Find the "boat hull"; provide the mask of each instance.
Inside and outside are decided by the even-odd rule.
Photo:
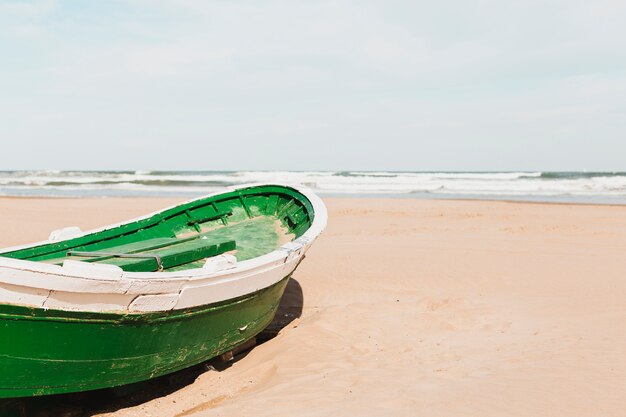
[[[327,224],[327,210],[319,198],[303,187],[275,184],[257,184],[234,187],[121,223],[86,232],[67,227],[52,233],[49,240],[0,250],[0,399],[77,392],[124,385],[150,379],[192,366],[233,349],[251,339],[272,321],[288,279]]]
[[[143,314],[125,314],[61,311],[0,304],[0,398],[34,396],[83,391],[130,384],[174,372],[207,360],[228,351],[254,337],[272,321],[289,278],[286,277],[275,284],[256,292],[240,297],[212,304],[187,309]]]

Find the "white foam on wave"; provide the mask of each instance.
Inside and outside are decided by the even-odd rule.
[[[84,192],[110,194],[123,193],[158,194],[162,193],[188,195],[214,191],[223,186],[259,182],[301,183],[321,193],[334,194],[407,194],[422,193],[447,195],[508,196],[516,195],[539,196],[626,196],[626,175],[612,174],[562,174],[545,176],[540,172],[379,172],[275,171],[201,172],[159,172],[138,170],[133,172],[28,171],[10,172],[0,172],[0,194],[30,192],[55,193],[80,195]]]

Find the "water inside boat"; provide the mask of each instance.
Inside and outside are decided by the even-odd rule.
[[[128,272],[176,271],[202,267],[207,259],[225,253],[231,253],[240,261],[257,257],[273,251],[283,244],[300,236],[309,228],[313,220],[313,211],[310,203],[302,194],[288,187],[274,186],[261,186],[200,199],[171,208],[146,218],[67,240],[29,247],[0,254],[5,257],[61,265],[68,259],[91,263],[116,265]]]

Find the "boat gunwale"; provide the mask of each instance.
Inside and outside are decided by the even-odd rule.
[[[307,187],[297,184],[271,182],[273,183],[253,183],[236,186],[226,187],[222,190],[189,200],[125,221],[82,232],[69,238],[57,240],[47,240],[4,248],[0,248],[0,267],[8,267],[26,271],[48,273],[70,277],[74,276],[89,279],[99,279],[89,276],[72,274],[61,265],[47,264],[37,261],[5,257],[1,256],[6,253],[54,243],[58,243],[117,228],[149,218],[184,205],[203,200],[208,198],[252,188],[273,186],[289,188],[301,194],[308,199],[313,209],[313,220],[310,227],[299,237],[280,246],[272,252],[237,263],[235,267],[226,270],[209,273],[203,268],[192,268],[184,270],[170,272],[166,271],[144,272],[122,272],[122,278],[146,279],[164,278],[173,279],[186,279],[197,274],[207,277],[217,276],[246,271],[286,257],[291,253],[301,247],[309,245],[321,234],[327,224],[327,210],[320,198]]]

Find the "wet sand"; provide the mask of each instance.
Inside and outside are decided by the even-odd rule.
[[[283,303],[284,326],[276,337],[252,349],[225,369],[200,371],[192,383],[133,405],[114,399],[99,416],[325,416],[329,415],[394,416],[623,416],[626,384],[626,207],[462,201],[327,199],[331,222],[296,273]],[[0,242],[3,246],[45,239],[52,229],[76,224],[86,229],[136,216],[177,202],[171,199],[37,199],[1,198],[0,203]]]

